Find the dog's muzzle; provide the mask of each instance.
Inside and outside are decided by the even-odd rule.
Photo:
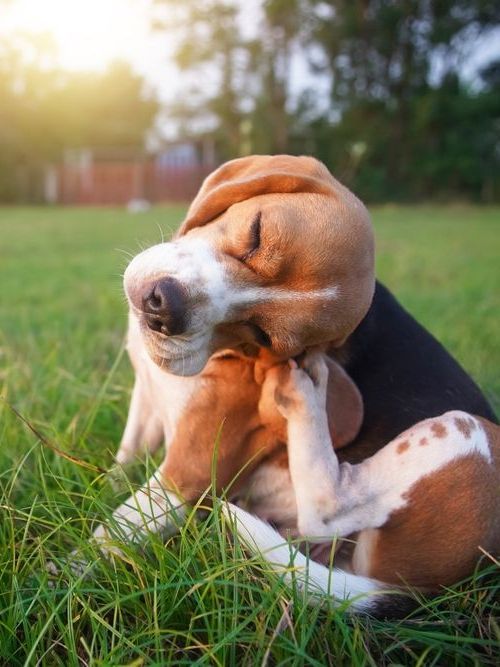
[[[212,351],[211,344],[215,327],[226,319],[227,303],[230,295],[223,267],[208,243],[197,239],[184,238],[173,242],[160,244],[143,251],[131,261],[124,274],[124,286],[126,295],[131,306],[131,314],[139,326],[140,334],[153,361],[167,371],[180,375],[192,375],[202,370]]]

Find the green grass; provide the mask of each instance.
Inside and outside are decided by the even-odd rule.
[[[191,519],[181,534],[164,544],[153,536],[146,548],[126,546],[127,561],[105,562],[87,542],[92,523],[107,516],[126,493],[116,495],[105,476],[65,458],[43,445],[5,405],[0,402],[0,663],[7,665],[96,665],[203,664],[370,665],[485,665],[497,663],[500,646],[498,597],[499,571],[494,565],[462,586],[446,591],[409,620],[394,623],[352,618],[326,604],[321,608],[308,606],[296,590],[290,590],[257,559],[249,561],[229,538],[216,510],[205,521]],[[170,233],[182,217],[182,207],[164,207],[133,217],[120,210],[13,208],[0,209],[0,393],[52,443],[92,465],[109,468],[125,422],[132,374],[122,349],[126,316],[120,276],[127,262],[124,251],[132,253]],[[500,347],[498,343],[500,210],[459,207],[385,207],[373,211],[378,245],[378,274],[416,317],[448,347],[485,391],[497,410],[500,406]],[[78,546],[95,565],[86,579],[67,571],[51,586],[44,566],[48,560],[58,561]]]

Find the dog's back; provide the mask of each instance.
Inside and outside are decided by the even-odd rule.
[[[497,418],[481,391],[470,377],[436,339],[417,322],[398,302],[386,287],[378,282],[371,307],[367,315],[342,348],[332,354],[342,364],[361,392],[364,406],[364,419],[362,428],[356,440],[339,454],[340,459],[355,463],[365,459],[406,429],[424,419],[439,415],[451,410],[460,410],[486,418],[493,423],[497,423]]]

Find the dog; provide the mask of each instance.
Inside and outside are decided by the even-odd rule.
[[[383,286],[375,282],[373,267],[373,236],[366,208],[320,164],[310,157],[256,156],[228,162],[206,179],[174,241],[145,250],[132,261],[125,273],[125,289],[130,305],[128,349],[136,374],[128,421],[116,460],[125,464],[146,446],[152,452],[164,442],[170,443],[161,471],[114,513],[126,539],[139,539],[147,529],[162,530],[174,529],[169,509],[181,520],[185,509],[179,490],[189,499],[200,492],[200,448],[189,450],[197,440],[205,441],[206,414],[218,414],[220,409],[196,411],[196,398],[211,393],[216,404],[253,406],[254,424],[250,430],[265,439],[272,429],[262,427],[258,408],[270,369],[319,345],[351,385],[352,420],[348,418],[344,436],[336,443],[340,465],[353,466],[391,448],[397,435],[421,421],[454,409],[495,421],[495,416],[477,387],[445,350],[407,314]],[[251,447],[248,443],[230,444],[237,440],[237,412],[228,411],[221,437],[229,444],[222,448],[237,466],[252,460],[245,483],[252,492],[252,515],[233,507],[239,526],[257,525],[261,535],[270,530],[258,517],[278,523],[280,528],[296,525],[303,534],[299,496],[287,456],[290,452],[290,415],[283,435]],[[373,589],[381,583],[345,572],[338,576],[337,598]],[[111,533],[102,525],[93,534],[105,549]],[[342,425],[342,412],[330,404],[323,412]],[[282,504],[288,504],[289,514],[283,519]],[[312,439],[326,440],[324,430]],[[391,578],[384,573],[381,580],[391,584]],[[237,369],[232,381],[229,366]],[[228,424],[233,413],[236,428]],[[333,529],[318,537],[331,537]]]

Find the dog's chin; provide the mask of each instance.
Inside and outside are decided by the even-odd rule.
[[[201,354],[198,352],[191,355],[187,354],[181,358],[168,358],[152,354],[150,355],[153,361],[164,371],[171,374],[185,377],[197,375],[202,371],[208,361],[209,355]]]
[[[150,357],[155,364],[164,371],[171,374],[181,376],[192,376],[201,372],[205,366],[209,358],[210,354],[208,347],[208,341],[198,341],[195,346],[187,344],[180,345],[178,344],[173,345],[171,340],[168,343],[166,338],[154,334],[143,336],[147,351]]]

